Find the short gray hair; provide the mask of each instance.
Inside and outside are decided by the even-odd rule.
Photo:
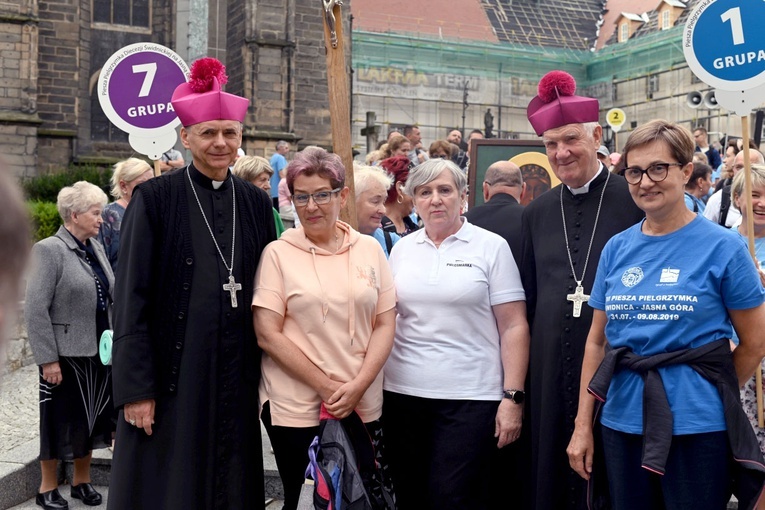
[[[152,171],[152,167],[144,160],[137,158],[129,158],[115,164],[111,179],[111,195],[116,199],[122,198],[122,194],[119,183],[121,180],[129,183],[142,176],[147,171]]]
[[[452,161],[438,158],[427,160],[410,171],[408,178],[404,187],[404,192],[408,195],[413,197],[417,187],[424,185],[435,179],[445,170],[449,170],[452,175],[457,190],[461,194],[467,191],[467,179],[465,173]]]
[[[276,148],[278,149],[285,146],[289,147],[289,143],[288,142],[284,140],[281,140],[276,143]]]
[[[599,125],[598,122],[587,122],[582,124],[583,127],[588,136],[592,137],[594,134],[595,127]]]
[[[371,166],[354,164],[354,185],[356,198],[369,189],[375,184],[380,184],[386,192],[391,186],[393,182],[393,177],[385,172],[381,167],[375,167]]]
[[[76,213],[80,214],[89,210],[92,206],[97,205],[104,207],[108,200],[107,196],[102,189],[95,185],[86,181],[80,181],[75,183],[71,186],[65,187],[58,193],[57,200],[57,209],[64,223],[70,222],[72,213]]]

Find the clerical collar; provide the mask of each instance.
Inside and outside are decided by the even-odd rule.
[[[205,189],[212,190],[226,190],[230,185],[231,180],[229,171],[225,180],[223,181],[214,181],[195,168],[193,162],[188,165],[189,170],[189,174],[195,184]]]
[[[599,170],[586,184],[579,188],[572,188],[567,186],[571,193],[574,195],[584,194],[589,192],[590,185],[601,175],[601,173],[605,168],[602,163],[598,162],[599,166]]]

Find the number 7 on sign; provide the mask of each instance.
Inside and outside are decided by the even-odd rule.
[[[145,97],[149,95],[157,69],[157,64],[154,62],[142,64],[132,66],[133,74],[142,73],[140,72],[146,73],[140,90],[138,96],[139,97]]]

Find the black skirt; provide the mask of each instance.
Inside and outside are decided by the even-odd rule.
[[[110,446],[115,425],[112,397],[111,367],[102,364],[98,355],[91,357],[60,357],[59,361],[62,374],[62,382],[58,385],[51,385],[42,378],[42,367],[40,367],[40,460],[64,459],[68,460],[86,457],[92,450]]]

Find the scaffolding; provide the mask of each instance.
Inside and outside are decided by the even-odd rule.
[[[365,111],[375,111],[383,136],[391,129],[408,124],[418,124],[427,143],[444,137],[450,129],[462,127],[463,99],[466,90],[469,105],[466,111],[465,130],[484,129],[484,114],[489,108],[494,116],[494,132],[505,138],[535,138],[526,119],[526,106],[536,93],[536,85],[543,74],[554,69],[566,70],[576,78],[579,92],[599,99],[603,114],[612,107],[624,108],[634,124],[661,117],[688,125],[705,124],[710,131],[726,131],[725,112],[689,108],[684,98],[692,90],[705,91],[710,89],[695,79],[686,64],[682,49],[683,26],[675,26],[620,43],[610,45],[598,51],[578,50],[452,39],[419,33],[377,32],[354,30],[353,34],[354,102],[353,134],[355,143],[362,152],[367,148],[359,130],[365,126]],[[624,130],[629,131],[633,123],[628,123]]]

